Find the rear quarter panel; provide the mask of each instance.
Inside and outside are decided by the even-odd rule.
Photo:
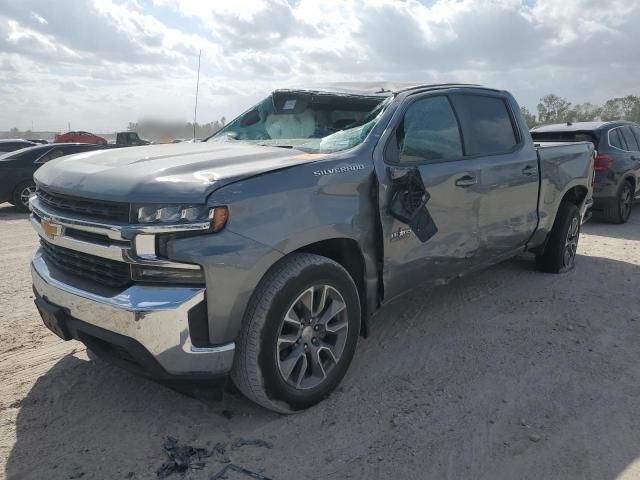
[[[532,248],[543,243],[551,230],[553,226],[560,203],[567,192],[577,186],[586,187],[588,192],[585,200],[591,197],[592,193],[593,163],[593,144],[586,142],[568,144],[564,143],[541,143],[538,152],[540,171],[539,220],[538,228],[528,245]]]

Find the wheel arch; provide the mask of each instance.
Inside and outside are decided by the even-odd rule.
[[[369,301],[372,294],[371,287],[367,287],[366,274],[366,264],[362,249],[356,240],[349,238],[329,238],[300,247],[289,253],[306,253],[318,255],[331,259],[345,268],[353,280],[357,287],[360,299],[361,315],[361,336],[366,337],[368,333],[368,319],[372,311]],[[375,289],[373,295],[375,298]]]
[[[624,176],[622,182],[627,182],[631,183],[632,187],[632,191],[635,196],[635,194],[637,186],[637,184],[635,176],[632,173],[628,173],[628,174]]]
[[[528,250],[537,255],[542,254],[545,250],[551,234],[551,231],[556,220],[558,211],[562,202],[568,202],[574,204],[580,209],[587,198],[590,189],[583,185],[574,185],[566,189],[559,202],[556,199],[557,207],[553,213],[552,221],[548,223],[548,227],[545,230],[545,235],[540,243],[535,243],[533,247],[528,247]]]
[[[561,200],[561,202],[569,202],[574,204],[579,207],[581,206],[585,199],[588,193],[588,188],[582,185],[577,185],[566,191]]]

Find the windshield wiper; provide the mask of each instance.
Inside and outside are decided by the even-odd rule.
[[[294,147],[291,145],[280,145],[265,143],[256,143],[256,145],[272,147],[281,148],[293,149]]]

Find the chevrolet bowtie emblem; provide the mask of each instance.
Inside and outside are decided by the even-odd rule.
[[[60,235],[61,231],[61,225],[53,224],[48,221],[43,219],[41,222],[42,229],[46,237],[52,240],[56,236]]]

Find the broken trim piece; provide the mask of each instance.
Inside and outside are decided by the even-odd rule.
[[[426,206],[431,197],[424,185],[419,169],[415,167],[388,167],[388,174],[392,181],[391,198],[389,204],[389,211],[390,215],[402,222],[408,224],[419,240],[424,243],[434,236],[438,231],[437,227]],[[406,235],[392,236],[392,241],[398,240]]]

